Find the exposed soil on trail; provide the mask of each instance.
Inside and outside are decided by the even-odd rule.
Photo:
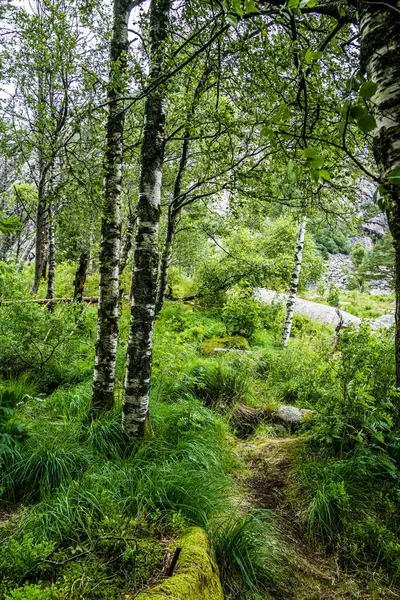
[[[259,437],[237,442],[237,451],[248,467],[248,472],[243,482],[248,496],[248,504],[256,508],[270,509],[276,518],[277,525],[289,556],[295,583],[291,595],[287,595],[284,600],[383,600],[400,597],[400,593],[393,588],[385,587],[378,573],[347,572],[334,553],[328,554],[308,540],[301,516],[302,507],[301,500],[301,492],[295,485],[293,465],[296,447],[302,439],[294,436],[273,438]]]

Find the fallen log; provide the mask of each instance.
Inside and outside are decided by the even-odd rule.
[[[31,302],[39,304],[46,304],[58,302],[76,302],[76,299],[72,298],[66,298],[62,298],[42,299],[36,299],[14,300],[0,300],[0,304],[23,303],[27,303]],[[97,296],[89,296],[81,298],[84,303],[98,303],[99,297]]]

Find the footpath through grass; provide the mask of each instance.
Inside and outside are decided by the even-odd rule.
[[[60,382],[55,392],[48,394],[49,369],[22,373],[2,382],[0,423],[2,439],[0,483],[5,518],[1,526],[0,596],[7,600],[120,598],[134,594],[162,576],[166,556],[184,530],[193,524],[203,527],[209,535],[227,598],[378,598],[389,592],[396,597],[400,572],[400,533],[398,529],[399,489],[397,418],[397,396],[392,384],[392,343],[390,331],[377,336],[364,329],[342,333],[339,348],[332,348],[332,331],[301,317],[295,320],[294,338],[286,352],[277,346],[281,315],[276,308],[263,308],[262,327],[249,332],[248,312],[241,318],[238,308],[225,315],[168,303],[156,325],[150,431],[142,445],[131,444],[123,435],[120,427],[121,407],[93,422],[89,417],[90,373],[82,374],[82,383]],[[294,432],[269,420],[275,406],[284,403],[314,410],[314,417]],[[118,393],[120,397],[128,316],[123,312],[121,323],[121,344],[118,355]],[[76,359],[68,361],[78,380],[79,365],[89,368],[82,337],[76,341]],[[319,581],[331,576],[334,563],[342,584],[331,597]],[[90,314],[79,326],[88,340],[93,334],[94,320]],[[235,351],[215,353],[220,337],[222,348]],[[62,372],[65,359],[62,353],[56,358]],[[242,426],[246,414],[259,415]],[[238,330],[232,339],[232,326]]]

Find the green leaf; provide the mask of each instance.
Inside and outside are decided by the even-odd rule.
[[[312,64],[313,61],[322,58],[323,54],[323,52],[319,51],[313,51],[309,49],[308,49],[305,56],[305,60],[306,64]]]
[[[254,0],[245,0],[245,12],[248,13],[258,13],[260,12],[255,3]]]
[[[367,99],[371,99],[375,94],[378,88],[378,85],[374,82],[370,81],[366,81],[361,85],[360,90],[360,94],[362,98]]]
[[[232,14],[228,14],[227,16],[226,14],[226,19],[227,23],[234,27],[236,27],[238,23],[238,21],[237,17]]]
[[[321,169],[319,172],[320,177],[325,180],[328,181],[330,181],[331,180],[331,176],[329,172],[325,170]]]
[[[232,6],[233,10],[237,15],[241,17],[243,15],[243,11],[242,4],[241,0],[232,0]]]
[[[312,51],[308,49],[305,55],[305,63],[307,64],[311,64],[312,62]]]
[[[389,183],[390,183],[393,185],[400,185],[400,167],[397,167],[390,172],[388,176]]]
[[[268,137],[272,135],[273,134],[273,130],[269,125],[265,124],[261,127],[260,134],[260,136],[263,137]]]
[[[377,126],[377,124],[374,116],[369,114],[366,114],[359,119],[357,120],[357,124],[360,130],[365,133],[368,133],[374,130]]]
[[[288,0],[287,8],[291,9],[293,8],[297,8],[299,5],[300,0]]]
[[[319,171],[315,169],[312,168],[310,171],[312,179],[316,182],[320,181],[319,180]]]
[[[339,16],[343,17],[346,16],[347,13],[345,7],[343,6],[339,6],[338,8],[338,12]]]
[[[318,169],[322,167],[324,163],[324,161],[323,157],[320,156],[312,160],[312,165],[313,167]]]
[[[297,179],[297,178],[294,166],[294,161],[291,159],[289,159],[287,166],[287,170],[289,178],[289,180],[291,183],[295,183]]]
[[[304,149],[303,153],[305,158],[310,159],[314,159],[319,157],[319,153],[314,149],[310,147],[308,147]]]
[[[359,105],[355,105],[350,108],[350,114],[353,118],[357,120],[368,114],[368,110],[363,106]]]

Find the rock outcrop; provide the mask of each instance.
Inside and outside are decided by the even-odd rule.
[[[303,315],[315,320],[331,325],[335,327],[342,321],[342,326],[346,327],[352,324],[358,328],[363,320],[345,311],[337,309],[333,307],[306,300],[300,298],[296,298],[295,305],[295,313]],[[280,303],[285,304],[286,300],[286,295],[277,293],[277,292],[263,288],[256,288],[254,291],[255,297],[267,304]],[[392,326],[394,322],[394,312],[382,316],[376,319],[368,321],[370,325],[375,331],[384,328],[388,328]]]

